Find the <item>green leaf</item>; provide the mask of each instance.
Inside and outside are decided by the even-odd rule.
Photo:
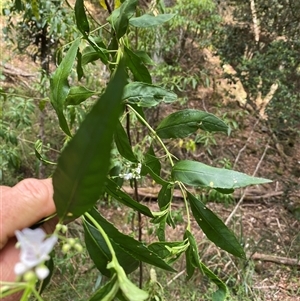
[[[125,86],[123,98],[126,102],[131,104],[135,104],[142,107],[152,107],[162,102],[167,103],[171,103],[177,100],[177,96],[176,94],[165,89],[157,86],[144,83],[140,82],[131,82]]]
[[[75,12],[75,16],[77,27],[82,34],[84,35],[82,36],[86,36],[89,34],[90,28],[89,30],[89,25],[85,11],[84,3],[83,0],[76,0],[75,5],[75,9],[74,7]]]
[[[137,51],[136,49],[135,54],[139,56],[145,65],[149,65],[154,66],[156,65],[152,59],[151,58],[146,51],[138,50]]]
[[[163,185],[160,191],[159,190],[158,199],[158,203],[160,210],[164,210],[165,208],[169,206],[173,198],[174,185],[168,183],[167,185]]]
[[[185,253],[186,267],[186,274],[187,272],[186,279],[187,281],[190,280],[193,275],[194,275],[197,265],[195,264],[194,255],[192,251],[192,248],[189,246]]]
[[[128,301],[143,301],[147,299],[148,299],[149,295],[148,293],[140,289],[135,285],[126,277],[122,277],[122,279],[119,278],[119,284],[120,288],[122,291],[122,293]]]
[[[137,0],[125,0],[119,8],[114,10],[110,17],[108,19],[115,31],[118,38],[119,40],[125,34],[128,28],[129,24],[129,19],[132,17],[136,10]]]
[[[149,174],[157,184],[164,185],[170,183],[166,181],[157,174],[154,172],[152,168],[144,164],[142,164],[142,168],[141,175],[144,175]]]
[[[89,212],[95,220],[99,223],[106,233],[110,239],[125,250],[129,254],[138,260],[158,267],[165,270],[174,272],[175,270],[164,261],[156,254],[150,251],[143,243],[136,240],[130,236],[124,234],[120,232],[98,212],[95,209]]]
[[[85,244],[90,257],[94,263],[96,267],[101,273],[102,274],[108,277],[111,277],[111,270],[107,270],[107,264],[111,259],[111,255],[105,241],[97,229],[95,228],[89,223],[84,220],[83,224],[84,232]]]
[[[118,185],[113,181],[111,179],[107,179],[105,186],[105,191],[111,196],[128,207],[133,209],[149,217],[153,217],[152,213],[148,207],[143,205],[132,199],[129,195],[122,191]]]
[[[77,64],[76,69],[78,81],[80,81],[84,75],[84,72],[82,66],[82,55],[80,51],[78,49],[77,54]]]
[[[176,261],[182,254],[186,249],[186,243],[183,241],[172,242],[164,241],[159,241],[161,242],[156,242],[149,245],[148,248],[157,254],[162,258],[168,261],[168,263],[172,263]]]
[[[119,284],[116,275],[114,275],[110,280],[109,282],[108,282],[103,286],[98,289],[92,296],[89,300],[90,301],[109,301],[116,300],[114,299],[119,290]]]
[[[104,239],[99,231],[92,225],[88,221],[84,221],[85,239],[86,246],[90,256],[99,271],[105,276],[110,277],[112,272],[111,270],[107,268],[108,263],[111,262],[112,258],[111,254]],[[140,262],[137,260],[112,239],[111,238],[111,243],[113,247],[117,257],[120,264],[127,274],[129,274],[138,268]]]
[[[243,173],[230,170],[222,168],[217,168],[209,166],[199,162],[187,160],[183,160],[176,163],[173,167],[172,172],[172,176],[174,180],[180,181],[187,185],[196,186],[206,187],[218,189],[218,188],[225,189],[234,189],[244,187],[250,185],[254,185],[273,182],[271,180],[249,176]]]
[[[204,264],[200,261],[198,249],[197,244],[193,235],[187,230],[186,231],[184,236],[188,238],[190,245],[187,251],[189,254],[189,268],[191,268],[190,272],[193,272],[193,266],[196,267],[212,281],[219,287],[218,291],[214,293],[212,301],[224,301],[227,295],[227,287],[221,279],[216,275]]]
[[[156,130],[156,133],[162,138],[184,138],[200,129],[211,132],[218,131],[222,132],[227,133],[228,127],[224,122],[212,114],[205,112],[197,110],[191,109],[186,109],[184,110],[178,111],[171,114],[161,121]]]
[[[38,139],[35,144],[35,154],[38,159],[43,162],[48,164],[55,165],[57,164],[46,159],[41,155],[43,144],[41,140],[39,139]]]
[[[129,142],[129,139],[121,123],[118,120],[117,125],[117,127],[114,135],[114,139],[118,150],[121,156],[132,162],[138,162],[138,161],[133,152],[131,146]]]
[[[53,175],[54,199],[58,215],[62,221],[67,217],[75,218],[81,215],[88,210],[94,205],[103,189],[110,164],[110,154],[113,135],[118,119],[121,107],[121,98],[126,81],[126,75],[122,63],[104,93],[97,102],[86,117],[76,134],[63,151],[58,161],[58,165]]]
[[[222,249],[238,257],[242,258],[246,258],[245,253],[241,245],[235,236],[221,220],[209,209],[199,200],[191,194],[192,193],[187,192],[188,199],[190,203],[192,212],[198,224],[208,238],[210,240]]]
[[[82,66],[95,61],[99,59],[105,64],[108,64],[107,51],[103,42],[98,42],[97,44],[94,40],[94,42],[91,41],[91,37],[89,37],[89,42],[92,43],[93,46],[88,46],[83,50],[82,57]]]
[[[144,164],[151,168],[156,174],[160,175],[161,165],[159,160],[155,155],[155,153],[151,144],[147,152],[144,157]]]
[[[155,16],[147,14],[145,14],[139,17],[131,18],[129,22],[130,24],[131,25],[135,27],[144,28],[153,26],[157,26],[162,24],[168,21],[174,17],[176,15],[174,14],[162,14]]]
[[[74,86],[76,87],[71,87],[68,95],[65,102],[65,105],[77,105],[81,103],[90,97],[96,94],[96,92],[90,90],[82,86]]]
[[[144,82],[147,83],[151,84],[152,81],[151,76],[147,68],[144,64],[141,58],[128,48],[124,45],[124,52],[125,62],[128,67],[132,73],[136,81]]]
[[[78,48],[80,43],[80,39],[76,39],[73,43],[69,50],[52,76],[50,80],[50,99],[51,103],[57,114],[59,121],[60,126],[67,135],[71,136],[71,134],[66,120],[63,111],[66,99],[69,93],[70,87],[69,88],[68,77],[71,72],[74,61],[76,57]]]

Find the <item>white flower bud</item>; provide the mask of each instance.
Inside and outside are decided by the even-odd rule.
[[[21,262],[18,262],[14,267],[14,271],[16,275],[23,275],[27,270],[27,266]]]
[[[38,277],[39,280],[44,280],[49,274],[49,270],[46,266],[42,265],[43,266],[39,266],[35,268],[35,272],[37,277]]]

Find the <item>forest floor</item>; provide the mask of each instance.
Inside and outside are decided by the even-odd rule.
[[[235,103],[223,105],[218,101],[212,101],[203,97],[203,91],[199,90],[189,96],[189,101],[183,106],[208,111],[222,117],[226,113],[230,117],[230,121],[236,121],[238,126],[229,137],[215,135],[216,145],[211,143],[208,148],[198,144],[195,152],[191,153],[175,145],[173,150],[179,158],[193,158],[199,161],[216,166],[220,166],[220,162],[226,158],[234,169],[252,175],[272,179],[274,183],[249,188],[235,194],[234,199],[230,202],[215,198],[206,205],[217,213],[225,221],[234,210],[235,213],[228,222],[228,226],[235,232],[243,244],[248,257],[247,261],[238,260],[228,255],[209,244],[195,221],[193,221],[193,231],[199,243],[200,255],[201,259],[223,279],[232,290],[232,300],[291,301],[300,301],[300,144],[299,137],[291,142],[288,135],[281,140],[273,136],[265,121],[258,120],[257,116],[242,109]],[[19,56],[1,46],[1,85],[4,89],[7,85],[18,89],[18,85],[23,84],[23,88],[30,87],[37,71],[36,65],[26,56]],[[178,262],[178,270],[179,274],[168,276],[161,280],[163,287],[167,282],[172,289],[172,300],[208,300],[202,298],[200,292],[208,286],[207,281],[198,274],[191,279],[191,283],[196,287],[199,293],[193,298],[186,299],[181,295],[183,286],[187,286],[184,275],[184,259]],[[106,205],[102,208],[107,217],[125,232],[130,233],[135,226],[131,221],[132,212],[124,209],[118,205]],[[168,239],[176,240],[184,235],[185,217],[182,200],[178,197],[174,202],[173,207],[177,213],[176,218],[179,225],[174,229],[168,229]],[[140,193],[144,201],[153,211],[157,210],[156,200],[157,188],[147,185],[146,190]],[[143,237],[146,242],[153,239],[153,225],[145,217]],[[58,276],[53,280],[59,285]],[[76,300],[66,298],[63,300]]]

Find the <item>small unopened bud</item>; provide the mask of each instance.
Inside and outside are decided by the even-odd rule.
[[[83,248],[81,244],[77,243],[74,245],[75,250],[77,250],[80,254],[83,250]]]
[[[66,254],[67,252],[68,254],[68,252],[71,248],[70,244],[67,243],[63,245],[62,248],[62,252]]]
[[[24,277],[23,275],[25,281],[28,282],[32,281],[32,280],[36,279],[36,274],[32,271],[27,271],[24,275]]]
[[[75,245],[76,241],[74,238],[69,238],[67,241],[70,246],[73,247]]]
[[[65,234],[67,232],[68,228],[66,225],[62,225],[61,230],[62,233]]]

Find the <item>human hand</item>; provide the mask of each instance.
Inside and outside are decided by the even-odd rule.
[[[15,186],[14,187],[0,186],[0,281],[14,281],[16,277],[14,273],[14,266],[19,260],[19,250],[15,248],[16,241],[14,231],[23,229],[33,225],[45,217],[49,216],[55,212],[55,206],[52,198],[53,194],[52,180],[50,179],[41,180],[33,179],[27,179],[22,181]],[[55,229],[56,220],[54,219],[48,221],[41,226],[46,233],[50,233]],[[18,300],[17,295],[13,295],[1,300],[9,301]]]

